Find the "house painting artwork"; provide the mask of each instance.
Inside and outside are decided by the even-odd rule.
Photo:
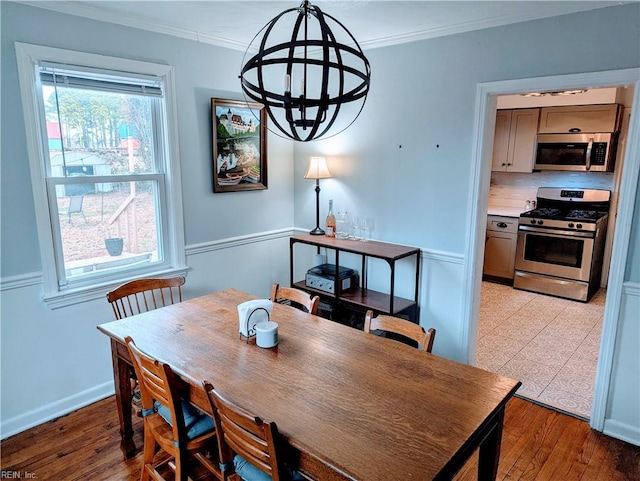
[[[213,149],[214,167],[214,192],[224,192],[228,191],[266,189],[266,148],[265,121],[261,105],[247,104],[243,102],[212,99],[212,110],[215,114],[215,121]],[[260,119],[256,117],[255,111],[259,112]]]

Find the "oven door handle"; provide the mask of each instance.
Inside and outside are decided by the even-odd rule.
[[[574,237],[591,238],[595,237],[593,232],[574,231],[550,229],[546,228],[540,228],[529,226],[519,226],[519,231],[538,233],[553,236]]]
[[[594,140],[592,136],[589,140],[587,147],[586,154],[586,170],[589,171],[591,166],[591,158],[593,143]]]

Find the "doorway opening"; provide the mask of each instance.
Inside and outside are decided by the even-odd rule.
[[[632,106],[638,107],[638,88],[637,69],[498,82],[480,85],[478,91],[476,127],[475,157],[477,161],[473,175],[473,190],[470,194],[471,225],[473,233],[467,244],[467,253],[469,261],[466,265],[467,274],[467,325],[468,331],[463,334],[468,350],[470,363],[475,364],[477,360],[477,344],[481,326],[479,319],[481,314],[483,254],[491,178],[491,165],[497,100],[500,95],[509,95],[528,92],[534,89],[557,90],[573,88],[621,87],[630,86],[635,89]],[[626,257],[628,249],[630,232],[627,225],[632,217],[635,190],[637,186],[638,159],[628,154],[625,164],[625,178],[617,180],[615,207],[619,215],[611,224],[622,241],[608,243],[611,257],[611,266],[606,268],[610,273],[608,289],[592,298],[601,303],[606,300],[603,312],[602,335],[598,352],[599,356],[595,378],[591,411],[589,418],[592,428],[602,430],[613,354]],[[628,143],[632,148],[623,147],[623,151],[637,149],[637,133],[631,128]],[[636,125],[638,113],[635,107],[633,117],[630,125]]]
[[[514,289],[514,250],[517,234],[502,232],[498,229],[487,233],[480,300],[480,311],[477,341],[477,366],[522,381],[518,394],[534,402],[541,403],[586,420],[590,417],[606,296],[607,268],[602,273],[599,290],[587,303],[560,297],[553,297],[541,292]],[[509,127],[497,122],[489,193],[488,226],[501,225],[498,221],[511,220],[512,231],[517,231],[518,213],[532,209],[531,201],[535,202],[538,188],[586,189],[604,190],[617,194],[624,160],[624,146],[620,149],[614,172],[531,171],[535,131],[527,125],[516,132],[521,143],[520,150],[512,153],[513,163],[521,166],[520,172],[502,171],[506,153],[500,150]],[[626,140],[629,113],[633,97],[633,85],[624,87],[592,89],[570,96],[527,97],[519,95],[499,96],[497,100],[498,118],[512,115],[538,117],[541,108],[571,105],[596,105],[601,102],[622,104],[621,141]],[[612,208],[609,214],[611,242],[616,211]],[[609,266],[610,248],[605,262],[603,253],[595,262]],[[567,284],[565,297],[572,297]],[[496,279],[495,272],[503,276]]]

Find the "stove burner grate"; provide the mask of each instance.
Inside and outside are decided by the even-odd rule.
[[[522,213],[521,216],[526,217],[551,218],[556,217],[561,214],[562,210],[555,208],[538,208],[533,210]]]
[[[577,220],[575,219],[582,220],[595,220],[605,214],[592,210],[571,210],[566,213],[566,219]]]
[[[602,217],[607,213],[596,210],[582,209],[564,209],[547,207],[543,207],[522,213],[519,217],[563,221],[595,222]]]

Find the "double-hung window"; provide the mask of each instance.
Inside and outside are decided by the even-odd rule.
[[[168,66],[16,43],[25,118],[45,290],[45,299],[52,307],[69,304],[98,293],[106,286],[144,275],[156,275],[185,269],[179,174],[173,105],[173,70]]]

